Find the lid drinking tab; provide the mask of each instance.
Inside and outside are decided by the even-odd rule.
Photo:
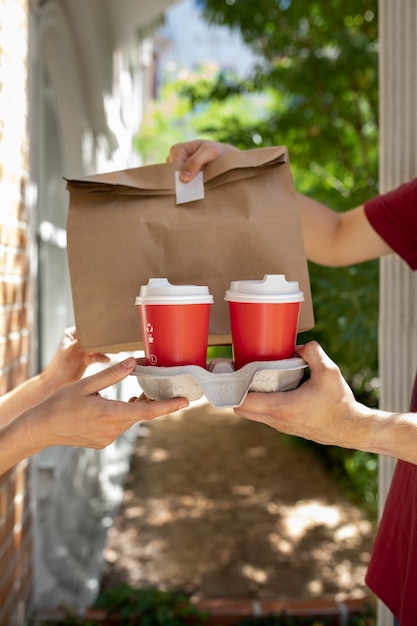
[[[140,286],[140,295],[136,297],[135,304],[186,304],[213,303],[213,296],[209,294],[208,286],[192,285],[172,285],[167,278],[150,278],[147,285]]]
[[[304,300],[304,296],[302,291],[300,291],[298,281],[287,281],[284,274],[266,274],[262,280],[253,280],[231,281],[230,288],[226,291],[225,300],[235,302],[258,302],[262,303],[287,302],[300,302]]]

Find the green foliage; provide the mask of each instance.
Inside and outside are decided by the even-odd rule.
[[[157,100],[148,106],[139,132],[133,139],[133,146],[142,157],[144,164],[164,162],[172,144],[197,137],[210,139],[221,135],[225,126],[255,125],[260,117],[259,110],[264,107],[266,97],[262,94],[250,94],[246,95],[234,94],[228,89],[226,98],[215,99],[211,95],[214,86],[223,80],[216,64],[202,66],[197,71],[185,70],[181,71],[179,76],[167,75]]]
[[[232,347],[229,345],[222,346],[209,346],[207,352],[207,361],[209,362],[216,358],[220,358],[232,360],[233,356],[232,351]]]
[[[158,146],[158,160],[164,160],[172,143],[198,136],[226,141],[245,149],[261,146],[286,144],[289,150],[296,189],[341,211],[358,205],[377,193],[378,149],[377,122],[377,0],[370,0],[364,9],[362,0],[353,0],[347,5],[340,0],[303,3],[286,0],[204,0],[204,14],[209,22],[240,30],[245,41],[259,57],[259,63],[250,76],[240,79],[211,65],[196,71],[182,71],[178,76],[168,77],[159,100],[148,113],[135,144],[148,163],[156,154],[148,145]],[[313,331],[300,337],[300,342],[315,337],[336,361],[355,388],[358,372],[364,372],[360,380],[375,379],[377,367],[378,265],[376,261],[348,268],[324,268],[311,263],[310,272],[316,323]]]
[[[378,513],[378,503],[377,496],[378,492],[377,479],[378,457],[376,454],[372,454],[360,451],[353,451],[337,447],[327,446],[317,451],[320,457],[334,477],[336,481],[346,495],[365,512],[371,521],[376,525]]]
[[[103,591],[99,596],[94,606],[98,608],[106,609],[108,616],[118,614],[120,626],[133,626],[137,624],[144,626],[182,626],[186,624],[197,626],[204,624],[206,616],[190,603],[188,597],[184,594],[173,591],[162,591],[153,588],[143,589],[136,589],[125,584],[121,584]]]
[[[376,185],[377,139],[377,0],[368,1],[365,11],[362,0],[353,0],[347,4],[339,0],[308,2],[257,0],[205,0],[204,12],[209,22],[239,30],[248,46],[260,57],[260,62],[251,75],[241,82],[223,73],[213,83],[213,91],[200,91],[197,84],[184,87],[194,104],[214,99],[224,101],[229,93],[269,93],[268,116],[261,115],[252,126],[242,125],[239,133],[233,128],[223,128],[223,139],[245,148],[261,145],[279,145],[283,143],[289,146],[293,166],[305,173],[309,171],[314,175],[306,178],[306,186],[310,192],[325,185],[337,192],[335,199],[339,204],[341,195],[348,198],[364,189],[366,194]]]
[[[250,76],[240,81],[220,72],[213,82],[211,91],[197,82],[178,85],[180,93],[187,96],[195,108],[212,101],[227,102],[227,93],[234,99],[239,92],[243,98],[258,96],[264,104],[256,120],[248,123],[233,112],[223,118],[223,126],[210,124],[200,129],[215,139],[228,142],[245,149],[261,146],[286,144],[289,150],[296,189],[341,211],[356,206],[377,193],[378,165],[377,104],[377,0],[369,1],[365,9],[361,0],[353,0],[348,5],[338,0],[303,3],[286,0],[226,0],[205,0],[204,12],[209,22],[240,30],[245,41],[262,60]],[[348,268],[323,268],[310,263],[310,273],[316,322],[313,332],[300,337],[300,342],[315,337],[336,361],[355,388],[356,374],[361,371],[372,380],[377,376],[378,261]]]
[[[299,336],[298,341],[304,343],[315,338],[338,364],[349,381],[358,399],[363,399],[364,394],[374,394],[374,398],[368,397],[368,403],[376,404],[377,396],[376,380],[378,364],[377,359],[378,282],[379,267],[378,260],[345,268],[327,268],[310,263],[309,268],[315,319],[315,325],[313,329]]]

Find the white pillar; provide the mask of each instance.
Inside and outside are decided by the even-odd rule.
[[[417,6],[415,0],[379,0],[380,78],[380,191],[384,192],[417,176]],[[381,259],[379,338],[379,362],[381,381],[381,395],[380,408],[388,410],[407,411],[409,404],[413,380],[417,365],[417,320],[415,314],[417,299],[417,276],[411,272],[403,261],[393,256]],[[393,459],[380,457],[379,485],[380,513],[383,507],[395,464]],[[379,602],[377,626],[392,626],[393,620],[391,613]]]

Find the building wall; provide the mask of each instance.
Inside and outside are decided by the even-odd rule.
[[[417,176],[417,130],[416,109],[417,87],[417,51],[415,43],[417,36],[417,16],[415,0],[404,0],[394,3],[389,0],[379,0],[379,21],[380,55],[379,59],[380,81],[380,189],[381,194]],[[379,352],[381,387],[380,408],[389,411],[408,411],[412,386],[417,364],[417,328],[415,312],[417,293],[417,276],[397,255],[391,255],[380,260],[380,289]],[[381,456],[379,464],[379,500],[381,514],[396,462],[392,457]],[[393,621],[390,611],[380,602],[378,608],[378,626],[392,626]]]
[[[0,23],[1,27],[0,48],[0,123],[0,394],[8,391],[27,377],[30,370],[30,315],[32,295],[30,285],[30,219],[26,198],[28,175],[28,137],[27,124],[28,102],[27,62],[28,48],[28,0],[0,0]],[[20,624],[31,602],[31,579],[32,575],[31,492],[32,486],[28,461],[24,461],[0,478],[0,624]]]
[[[115,0],[0,0],[0,393],[4,394],[44,366],[58,345],[60,328],[71,316],[63,316],[57,324],[55,312],[61,314],[64,298],[62,273],[50,271],[58,258],[65,259],[65,227],[67,206],[64,177],[140,165],[139,158],[132,150],[131,139],[138,126],[146,98],[144,87],[148,82],[149,60],[148,48],[135,37],[142,13],[129,1],[117,3],[118,33],[123,32],[129,43],[127,47],[112,31]],[[62,602],[81,610],[94,599],[100,580],[102,550],[108,529],[123,493],[123,480],[128,470],[131,450],[136,434],[133,429],[103,451],[68,448],[50,448],[18,465],[0,478],[0,625],[20,626],[35,608]],[[139,392],[129,386],[108,390],[109,396],[125,399]],[[149,14],[162,3],[148,3]],[[39,298],[39,284],[47,297]],[[112,355],[117,361],[124,355]]]

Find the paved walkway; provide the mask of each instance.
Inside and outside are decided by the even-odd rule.
[[[191,593],[194,598],[284,599],[333,598],[342,599],[360,597],[368,593],[363,582],[373,538],[373,529],[358,509],[345,498],[310,450],[289,444],[288,439],[264,425],[237,418],[231,410],[219,410],[202,401],[175,416],[164,417],[141,426],[121,509],[110,532],[104,553],[105,561],[104,587],[123,581],[138,586],[155,585],[162,589],[178,588]]]

